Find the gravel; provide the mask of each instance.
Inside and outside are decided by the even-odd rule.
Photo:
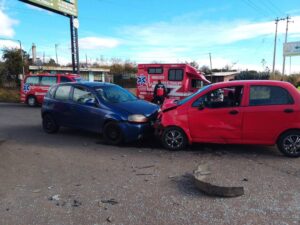
[[[56,135],[45,134],[41,128],[40,108],[30,108],[17,104],[0,104],[0,224],[63,224],[170,224],[174,225],[193,224],[300,224],[300,159],[292,159],[282,156],[274,147],[207,145],[196,145],[184,152],[170,152],[161,148],[157,141],[153,139],[138,143],[117,147],[102,144],[101,137],[96,134],[68,129],[63,129]],[[189,175],[201,164],[206,163],[211,167],[217,179],[242,185],[246,191],[243,196],[235,198],[221,198],[207,196],[198,190]]]

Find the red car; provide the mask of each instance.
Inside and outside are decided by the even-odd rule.
[[[204,87],[192,95],[180,101],[172,100],[167,100],[164,104],[155,125],[156,129],[156,134],[160,137],[164,147],[171,150],[177,150],[185,148],[189,144],[198,142],[205,143],[236,144],[242,144],[277,145],[280,151],[284,154],[291,157],[300,157],[300,94],[294,86],[287,82],[273,81],[232,81],[230,82],[218,83]]]
[[[73,82],[75,82],[81,80],[81,76],[74,74],[39,74],[37,75],[30,75],[26,76],[21,85],[20,98],[21,96],[20,100],[22,103],[26,103],[30,106],[35,106],[39,104],[40,105],[43,103],[44,97],[48,91],[51,86],[58,83]]]

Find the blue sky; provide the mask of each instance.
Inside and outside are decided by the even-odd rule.
[[[273,48],[275,25],[273,20],[277,17],[285,17],[288,13],[295,22],[290,24],[289,41],[300,41],[300,7],[299,0],[229,0],[225,1],[217,0],[204,1],[200,0],[153,0],[149,1],[137,0],[79,0],[79,16],[80,26],[79,30],[80,52],[81,61],[85,61],[86,55],[90,63],[102,59],[107,60],[112,58],[129,59],[138,63],[157,62],[180,62],[196,60],[200,65],[209,65],[208,53],[212,52],[213,68],[221,68],[227,65],[236,69],[252,69],[263,70],[262,59],[266,59],[266,66],[272,67]],[[21,39],[24,50],[29,51],[33,42],[37,45],[38,56],[42,58],[44,54],[46,59],[55,58],[55,44],[58,44],[59,63],[66,63],[71,61],[70,50],[70,35],[68,18],[27,5],[17,0],[0,0],[0,38]],[[282,63],[282,48],[286,23],[282,20],[279,24],[277,60],[276,68],[281,71]],[[292,65],[287,59],[287,72],[300,72],[300,56],[292,58]],[[17,45],[15,43],[0,41],[0,47]]]

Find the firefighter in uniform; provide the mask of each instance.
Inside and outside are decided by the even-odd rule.
[[[155,86],[154,91],[154,101],[153,99],[154,103],[161,105],[162,104],[163,104],[165,98],[167,94],[167,91],[165,86],[161,82],[161,80],[158,80],[158,82]]]

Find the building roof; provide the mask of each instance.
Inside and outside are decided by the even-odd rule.
[[[68,72],[73,70],[72,67],[68,67],[52,66],[29,66],[29,70],[35,70],[37,71],[42,70],[46,71],[50,70],[60,71],[64,71]],[[80,68],[80,71],[85,72],[110,72],[110,69],[100,68]]]
[[[240,73],[239,71],[234,71],[232,72],[216,72],[212,74],[206,74],[206,76],[210,76],[223,77],[229,76],[236,75]]]

